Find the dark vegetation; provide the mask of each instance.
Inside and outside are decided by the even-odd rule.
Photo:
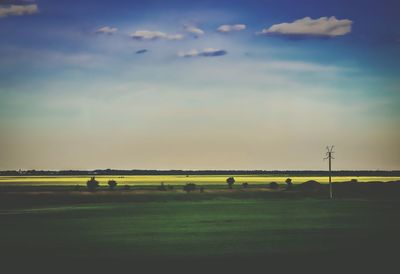
[[[271,182],[269,185],[269,188],[272,189],[278,189],[279,188],[279,184],[275,182]]]
[[[120,176],[127,175],[224,175],[228,174],[235,175],[264,175],[287,176],[328,176],[329,172],[322,170],[123,170],[106,169],[102,170],[62,170],[58,171],[40,170],[28,170],[24,171],[10,170],[6,170],[0,171],[0,176],[49,176],[53,175],[58,176],[75,176],[112,175]],[[333,176],[381,176],[394,176],[392,177],[400,176],[400,170],[386,171],[382,170],[336,170],[331,172]]]
[[[167,188],[164,183],[165,182],[161,182],[160,186],[158,186],[158,190],[161,191],[166,191],[167,189]]]
[[[94,178],[96,177],[91,177],[91,179],[87,181],[87,187],[90,191],[94,191],[95,190],[99,187],[99,182]]]
[[[229,177],[226,179],[227,185],[228,183],[228,188],[232,189],[235,182],[235,181],[234,177]]]
[[[183,190],[188,193],[192,191],[196,190],[196,184],[192,183],[187,183],[187,184],[183,186]],[[203,188],[202,188],[203,190],[205,189]]]
[[[117,185],[117,182],[114,180],[110,180],[108,181],[108,185],[110,189],[110,190],[114,190]]]
[[[157,186],[151,185],[137,185],[133,186],[127,185],[118,186],[118,183],[111,192],[108,185],[99,185],[96,180],[93,178],[88,181],[88,187],[78,186],[12,186],[8,185],[0,186],[0,209],[11,205],[16,206],[40,205],[49,202],[56,204],[75,203],[84,203],[135,202],[177,200],[205,200],[222,198],[249,199],[290,199],[309,198],[328,199],[329,195],[329,184],[320,184],[315,181],[308,181],[301,184],[292,185],[288,191],[286,184],[269,183],[269,184],[247,186],[246,188],[241,185],[233,186],[232,189],[228,189],[223,185],[203,185],[199,186],[193,183],[189,183],[183,186],[161,185]],[[335,199],[381,199],[400,200],[400,181],[386,182],[360,182],[348,181],[350,182],[333,183],[333,188]],[[189,193],[194,192],[195,195],[181,195],[185,193]]]
[[[293,185],[292,180],[291,178],[288,178],[285,180],[286,184],[286,190],[291,190],[293,189]]]

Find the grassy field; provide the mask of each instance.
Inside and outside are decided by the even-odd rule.
[[[127,184],[132,185],[158,185],[162,182],[173,185],[183,185],[190,182],[200,185],[226,185],[226,179],[230,175],[220,175],[216,176],[204,175],[179,176],[175,175],[148,175],[146,176],[96,176],[96,178],[101,184],[106,185],[108,180],[113,179],[117,181],[119,185],[123,185]],[[20,176],[16,177],[10,176],[0,176],[0,185],[53,185],[85,185],[90,176]],[[234,177],[238,185],[239,184],[246,182],[250,184],[267,184],[271,182],[284,183],[287,177],[279,176],[265,176],[257,175],[251,176],[247,175],[245,176],[235,175]],[[356,179],[361,182],[382,181],[382,182],[400,180],[400,177],[378,177],[366,176],[360,177],[355,176],[351,177],[335,177],[332,179],[336,182],[342,182],[349,181],[352,179]],[[292,182],[295,184],[302,183],[309,180],[314,180],[323,183],[328,183],[328,177],[317,177],[291,176]]]
[[[49,180],[41,186],[43,177],[12,178],[0,184],[0,210],[0,264],[3,269],[7,266],[41,270],[46,267],[60,271],[70,267],[68,274],[84,267],[87,273],[94,273],[107,267],[111,272],[122,267],[126,270],[140,269],[139,273],[162,272],[179,266],[187,273],[202,269],[201,273],[229,273],[241,267],[243,273],[254,273],[248,269],[264,268],[266,263],[269,269],[287,267],[297,269],[302,263],[308,271],[311,266],[325,272],[326,264],[333,268],[332,260],[340,271],[345,263],[347,271],[350,265],[357,271],[362,267],[369,269],[371,263],[379,262],[377,272],[386,273],[382,267],[394,262],[400,242],[400,217],[399,183],[338,183],[334,185],[335,200],[329,200],[327,184],[317,191],[304,189],[300,184],[287,192],[284,187],[275,190],[261,184],[271,181],[283,182],[285,177],[235,176],[237,183],[235,189],[228,189],[225,182],[226,176],[127,176],[123,178],[115,177],[97,177],[104,186],[109,178],[116,178],[121,185],[126,183],[144,185],[126,190],[122,187],[114,190],[104,187],[96,191],[89,191],[86,187],[75,190],[71,185],[79,184],[84,185],[87,177],[44,177]],[[163,191],[153,186],[159,184],[158,180],[177,185],[192,182],[205,185],[205,190],[186,193],[179,187]],[[245,189],[240,185],[241,180],[252,183],[256,186]],[[307,177],[291,177],[300,182],[317,178]],[[370,178],[364,181],[384,180],[381,178]],[[27,181],[12,181],[17,179],[26,179]]]
[[[81,203],[77,201],[60,205],[45,202],[38,206],[28,205],[24,206],[4,208],[0,210],[0,256],[5,262],[20,259],[30,259],[36,262],[62,261],[72,263],[77,261],[86,262],[115,262],[134,265],[141,261],[152,263],[165,262],[176,264],[207,262],[234,262],[250,260],[259,262],[270,261],[302,258],[306,260],[319,258],[339,258],[374,257],[387,258],[397,253],[392,253],[400,242],[400,219],[398,213],[400,202],[395,200],[340,199],[332,201],[327,199],[303,198],[290,199],[286,198],[274,199],[252,198],[248,196],[227,198],[228,197],[198,198],[203,194],[197,193],[188,195],[182,193],[183,200],[169,199],[167,194],[153,194],[165,196],[162,200],[155,196],[139,202]],[[45,195],[37,199],[45,200]]]

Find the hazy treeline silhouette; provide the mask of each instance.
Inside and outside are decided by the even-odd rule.
[[[62,170],[58,171],[44,170],[34,170],[18,171],[16,170],[0,171],[0,176],[80,176],[103,175],[113,175],[117,176],[124,175],[201,175],[260,175],[293,176],[327,176],[329,171],[319,170],[140,170],[136,169],[130,170],[103,169],[101,170]],[[400,176],[400,170],[392,170],[388,171],[380,170],[337,170],[332,172],[332,176]]]

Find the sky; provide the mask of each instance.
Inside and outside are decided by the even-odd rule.
[[[400,169],[400,5],[396,0],[333,1],[307,0],[186,1],[182,0],[102,1],[0,0],[0,170],[19,169],[95,169],[100,168],[133,169],[254,169],[274,170],[325,169],[328,162],[323,161],[326,145],[335,145],[334,169],[351,170],[356,169],[389,170]]]

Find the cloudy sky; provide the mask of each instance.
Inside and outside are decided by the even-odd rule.
[[[269,0],[262,1],[248,0],[195,1],[175,0],[102,1],[0,0],[0,169],[92,169],[96,168],[147,169],[324,169],[327,163],[322,160],[326,145],[336,145],[335,169],[400,169],[400,4],[390,0],[373,1]]]

